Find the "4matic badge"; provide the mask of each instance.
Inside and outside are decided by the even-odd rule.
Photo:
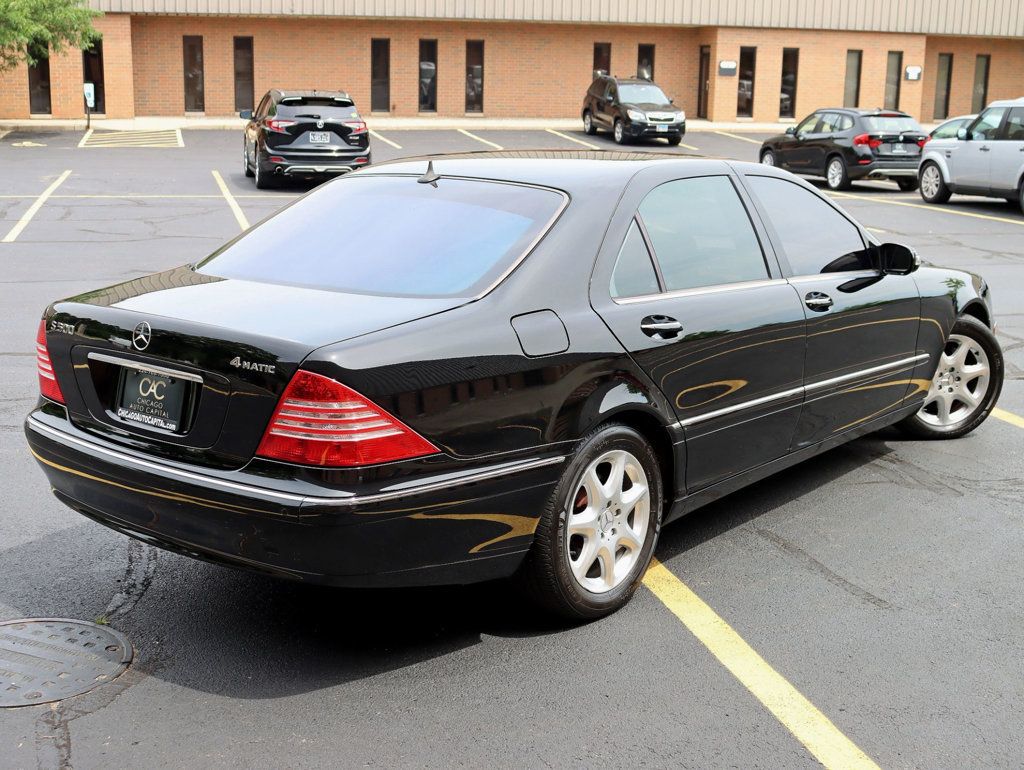
[[[256,371],[269,374],[275,374],[275,365],[257,363],[242,359],[236,355],[229,363],[233,367],[244,370]]]

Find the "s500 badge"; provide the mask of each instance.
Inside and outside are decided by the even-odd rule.
[[[228,363],[233,367],[244,370],[256,371],[271,374],[275,374],[275,365],[264,364],[243,360],[236,356]]]

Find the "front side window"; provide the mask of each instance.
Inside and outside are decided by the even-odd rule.
[[[660,185],[649,193],[639,207],[639,213],[650,239],[663,277],[666,290],[671,291],[738,282],[767,279],[768,272],[761,248],[745,208],[729,178],[725,176],[710,176],[673,181]]]
[[[749,176],[747,181],[767,214],[781,242],[784,251],[794,275],[810,275],[872,268],[870,254],[866,249],[858,228],[818,195],[793,182],[775,177]]]
[[[317,189],[213,254],[196,268],[199,272],[220,277],[373,295],[435,297],[472,297],[500,278],[538,239],[566,200],[562,194],[546,189],[484,181],[441,178],[436,188],[407,176],[366,176],[352,176]]]
[[[819,113],[813,113],[804,119],[796,128],[796,133],[809,133],[813,132],[819,119],[820,115]]]
[[[613,298],[642,296],[656,294],[660,289],[649,251],[636,221],[633,219],[616,261],[611,280],[610,293]]]
[[[956,138],[959,128],[964,127],[969,121],[961,120],[953,120],[943,124],[934,131],[932,135],[933,139],[939,139]]]
[[[973,140],[994,140],[1001,122],[1006,111],[1006,107],[995,107],[986,110],[976,119],[970,130],[970,138]]]

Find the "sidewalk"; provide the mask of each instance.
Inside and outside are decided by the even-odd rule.
[[[377,117],[364,116],[372,130],[452,130],[456,129],[503,130],[574,130],[582,128],[579,118],[551,118],[421,117]],[[150,131],[176,129],[221,129],[240,130],[247,122],[238,117],[138,117],[133,119],[93,119],[90,126],[97,130],[143,130]],[[794,123],[758,123],[746,121],[720,122],[693,119],[687,121],[687,132],[710,131],[780,133]],[[85,130],[85,118],[77,120],[32,119],[28,120],[0,120],[0,130]]]

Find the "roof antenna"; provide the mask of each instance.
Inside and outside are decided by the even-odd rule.
[[[417,179],[417,182],[421,184],[431,184],[434,188],[438,187],[437,182],[441,177],[435,172],[432,164],[432,160],[428,160],[428,165],[425,173]]]

